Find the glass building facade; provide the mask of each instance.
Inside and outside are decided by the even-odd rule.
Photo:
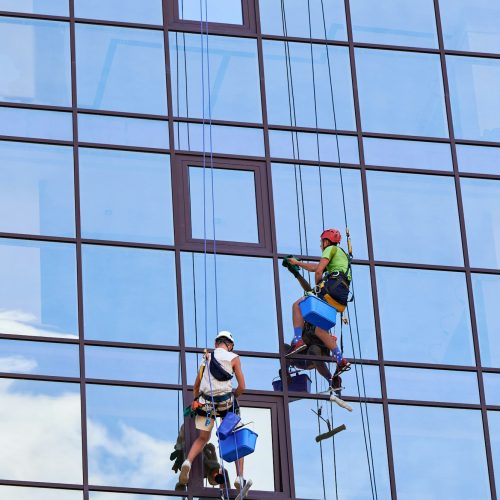
[[[243,417],[259,435],[256,452],[246,461],[246,474],[254,483],[249,499],[497,499],[500,480],[500,317],[495,316],[500,294],[500,5],[490,0],[25,0],[0,0],[0,500],[132,500],[217,498],[220,492],[203,481],[200,461],[195,463],[189,488],[179,492],[171,458],[202,353],[219,328],[233,331],[249,388],[241,399]],[[311,392],[298,392],[284,380],[281,392],[271,384],[286,364],[282,345],[292,337],[291,305],[303,292],[280,262],[288,254],[319,259],[318,237],[323,227],[345,227],[344,205],[354,247],[354,303],[349,306],[349,324],[335,327],[353,369],[343,376],[343,397],[354,407],[351,414],[329,403],[326,382],[310,370]],[[327,427],[315,414],[348,428],[320,445],[313,438]],[[185,420],[185,442],[188,447],[195,434],[193,421]]]

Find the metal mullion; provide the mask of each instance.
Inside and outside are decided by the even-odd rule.
[[[114,240],[98,240],[94,239],[82,238],[81,240],[82,244],[91,245],[102,246],[125,247],[129,248],[146,249],[156,250],[171,251],[175,250],[175,247],[171,245],[161,244],[148,243],[134,242],[129,242]]]
[[[9,17],[18,18],[39,20],[56,21],[63,21],[67,22],[70,21],[70,17],[54,15],[42,14],[38,14],[18,12],[5,11],[1,10],[0,13],[0,17]]]
[[[0,239],[7,239],[24,240],[44,242],[70,243],[75,243],[75,238],[63,237],[51,236],[28,234],[24,233],[20,233],[0,232]]]
[[[172,346],[153,344],[130,343],[128,342],[104,341],[100,340],[85,340],[85,345],[88,346],[100,347],[121,348],[133,349],[148,350],[171,352],[180,353],[180,347],[176,346]]]
[[[83,486],[78,484],[64,483],[54,483],[34,481],[10,480],[0,479],[0,485],[7,486],[15,486],[36,488],[45,489],[58,489],[79,490],[83,490]]]
[[[439,4],[438,0],[434,0],[438,41],[439,47],[444,90],[445,107],[447,114],[447,121],[451,147],[452,161],[455,180],[455,187],[464,261],[471,327],[477,372],[480,406],[482,417],[486,457],[489,479],[492,500],[497,499],[493,461],[489,431],[484,384],[482,370],[479,340],[475,309],[471,272],[468,249],[463,201],[461,192],[460,177],[456,149],[451,101],[446,59]]]
[[[4,101],[0,101],[0,107],[4,107],[20,109],[39,110],[46,111],[67,112],[71,112],[73,108],[64,106],[48,105],[32,103],[21,103]]]
[[[317,133],[331,135],[358,136],[357,131],[353,130],[345,130],[329,128],[320,128],[301,126],[272,124],[267,127],[271,130],[284,131],[301,132],[315,134]]]
[[[213,119],[212,118],[211,122],[213,126],[218,125],[225,126],[229,126],[243,128],[252,128],[263,129],[263,124],[256,122],[249,122],[229,120]],[[173,120],[174,122],[199,124],[203,124],[203,119],[192,117],[173,116]]]
[[[88,489],[88,463],[86,407],[85,362],[84,331],[83,292],[82,257],[80,197],[79,172],[77,94],[76,41],[74,7],[75,0],[69,0],[70,26],[71,80],[72,90],[73,145],[74,173],[75,226],[76,246],[76,272],[79,342],[80,386],[81,418],[82,448],[82,466],[83,500],[88,500],[89,496]]]
[[[88,24],[104,26],[143,29],[160,31],[163,30],[162,25],[142,23],[128,22],[119,21],[113,20],[107,20],[87,18],[74,18],[74,21],[79,24]]]
[[[116,117],[131,118],[161,121],[168,121],[168,116],[159,114],[154,114],[144,113],[125,111],[107,110],[87,108],[78,108],[77,110],[79,114],[86,114],[106,116]]]
[[[246,155],[230,154],[218,153],[214,155],[214,164],[216,161],[216,157],[220,159],[229,159],[259,162],[262,162],[262,156],[252,156]],[[187,156],[202,157],[204,152],[198,151],[194,151],[182,150],[178,149],[180,150],[176,150],[177,155],[182,156]]]
[[[379,363],[379,370],[385,431],[389,475],[391,495],[393,500],[397,500],[396,482],[389,411],[384,363],[383,348],[381,332],[381,323],[378,304],[378,296],[375,267],[375,261],[373,251],[373,242],[371,228],[366,171],[364,159],[363,134],[361,122],[361,116],[356,69],[352,25],[349,0],[344,0],[345,4],[346,19],[346,23],[349,45],[349,54],[351,69],[356,126],[358,137],[359,156],[361,168],[361,176],[364,210],[368,251],[374,315],[376,339]],[[373,465],[373,472],[375,476],[375,469]]]
[[[117,386],[126,387],[142,388],[153,389],[170,390],[177,391],[182,390],[182,384],[171,384],[151,382],[144,382],[129,380],[101,379],[102,378],[86,378],[86,384],[93,385]]]
[[[32,138],[17,136],[4,135],[0,135],[0,141],[17,142],[28,143],[43,144],[52,145],[69,146],[73,146],[73,141],[59,140],[54,139]]]
[[[113,144],[95,143],[81,142],[77,145],[82,148],[102,149],[111,150],[116,150],[123,151],[144,153],[159,154],[169,154],[170,150],[162,148],[156,148],[141,146],[119,145]]]
[[[0,372],[0,379],[7,379],[26,380],[45,381],[52,382],[75,383],[80,383],[80,377],[69,377],[50,375],[26,374],[20,373],[16,373]]]
[[[0,333],[0,339],[10,340],[39,342],[69,344],[79,344],[79,340],[75,338],[75,339],[60,337],[41,336],[23,335],[16,334]]]

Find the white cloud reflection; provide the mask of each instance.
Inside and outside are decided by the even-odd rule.
[[[37,316],[31,313],[20,310],[0,310],[0,332],[5,333],[19,335],[42,336],[49,336],[53,337],[77,339],[78,335],[71,333],[58,332],[57,330],[52,330],[45,328],[49,325],[42,327],[38,324],[38,320]]]

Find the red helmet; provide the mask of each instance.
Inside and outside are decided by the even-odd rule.
[[[326,239],[330,240],[333,244],[337,244],[340,243],[341,239],[341,234],[339,230],[337,229],[325,229],[321,235],[321,240]]]

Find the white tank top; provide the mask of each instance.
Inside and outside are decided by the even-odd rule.
[[[222,381],[217,380],[211,375],[207,363],[200,385],[200,392],[209,395],[217,396],[232,392],[232,380]],[[221,348],[216,348],[213,353],[217,360],[228,373],[232,374],[234,373],[231,362],[239,355]]]

